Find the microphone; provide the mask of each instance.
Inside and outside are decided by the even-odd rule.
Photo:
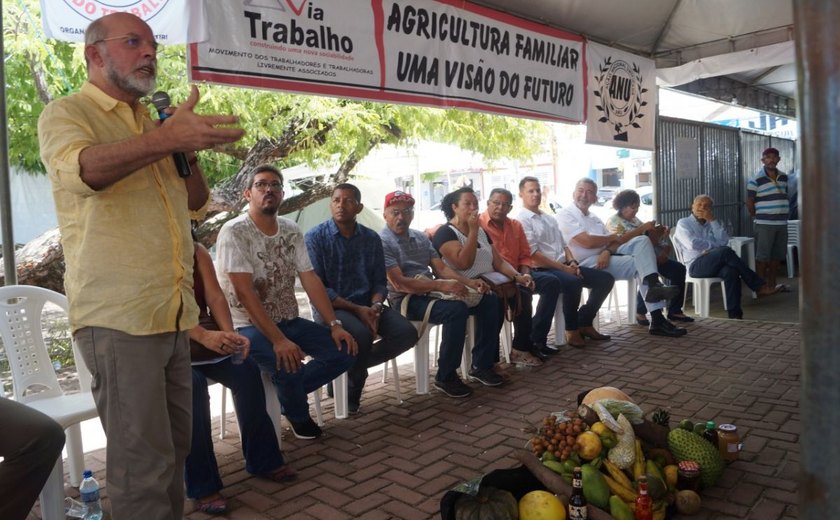
[[[164,111],[171,106],[171,100],[169,95],[165,92],[161,91],[157,91],[152,96],[151,101],[157,110],[161,123],[171,116]],[[173,159],[179,176],[183,178],[189,177],[192,173],[189,163],[186,156],[183,152],[177,152],[173,154]]]

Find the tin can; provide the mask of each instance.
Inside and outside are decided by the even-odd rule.
[[[731,424],[722,424],[718,426],[718,445],[721,456],[725,461],[730,462],[738,460],[740,451],[742,446],[736,425]]]

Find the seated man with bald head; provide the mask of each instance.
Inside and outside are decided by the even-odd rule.
[[[678,220],[673,242],[682,252],[684,261],[690,276],[699,278],[710,277],[718,277],[724,279],[728,316],[732,319],[742,319],[743,315],[741,304],[741,280],[760,296],[766,296],[779,291],[765,286],[765,281],[746,265],[744,261],[728,246],[729,236],[721,222],[715,219],[713,211],[713,200],[708,195],[702,194],[695,197],[692,206],[692,215]]]

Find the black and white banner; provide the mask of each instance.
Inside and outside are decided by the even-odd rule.
[[[619,147],[650,150],[654,149],[656,68],[654,61],[592,42],[588,42],[586,47],[588,71],[587,86],[587,143]]]

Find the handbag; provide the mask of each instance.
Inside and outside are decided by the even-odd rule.
[[[486,283],[501,301],[504,307],[504,313],[506,321],[511,321],[520,314],[522,309],[521,296],[520,292],[514,280],[499,272],[492,271],[480,275],[480,279]],[[512,298],[515,301],[511,303]]]
[[[440,291],[429,291],[426,295],[433,298],[444,300],[456,300],[464,302],[468,308],[476,307],[480,302],[483,295],[478,291],[470,287],[466,287],[468,293],[464,296],[459,296],[451,293]],[[414,276],[417,278],[431,279],[431,277],[423,274],[419,274]],[[441,279],[441,281],[458,281],[454,280]]]

